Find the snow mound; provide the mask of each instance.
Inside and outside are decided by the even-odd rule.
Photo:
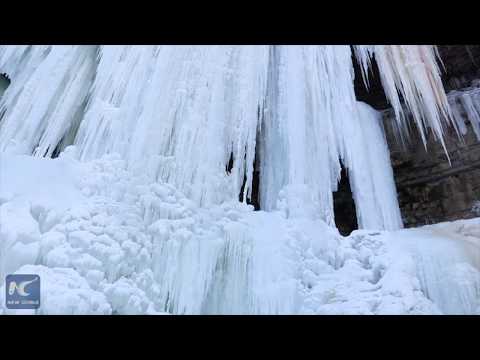
[[[51,159],[37,158],[29,156],[10,156],[0,152],[0,204],[13,198],[27,200],[34,206],[42,206],[56,209],[63,211],[76,204],[76,206],[84,200],[84,197],[74,182],[81,178],[77,168],[64,158]]]

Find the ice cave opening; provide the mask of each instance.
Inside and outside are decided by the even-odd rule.
[[[342,163],[341,178],[339,181],[337,191],[333,192],[334,213],[335,223],[338,230],[342,235],[346,236],[350,235],[353,231],[358,229],[356,210],[353,196],[347,171]]]
[[[10,84],[11,83],[10,79],[7,74],[3,73],[1,74],[0,75],[0,99]]]

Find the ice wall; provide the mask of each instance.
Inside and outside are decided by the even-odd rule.
[[[0,47],[0,72],[7,74],[13,81],[0,101],[0,151],[51,157],[70,144],[77,145],[82,160],[95,159],[105,154],[118,153],[127,161],[129,168],[173,185],[202,207],[236,199],[245,183],[244,199],[250,196],[255,155],[259,160],[261,208],[268,210],[284,209],[288,216],[321,218],[333,226],[332,194],[340,177],[340,158],[349,170],[361,228],[395,229],[401,225],[384,135],[374,111],[354,101],[352,52],[349,46],[4,46]],[[362,62],[367,64],[372,53],[380,59],[386,58],[381,68],[390,99],[398,100],[398,91],[406,97],[408,105],[440,133],[439,114],[446,111],[442,106],[442,89],[438,88],[437,73],[431,47],[415,47],[407,51],[403,48],[384,46],[373,49],[358,47]],[[231,171],[225,171],[230,158],[234,160]],[[401,50],[411,57],[392,56]],[[405,76],[403,64],[410,70]]]

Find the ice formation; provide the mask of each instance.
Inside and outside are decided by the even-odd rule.
[[[448,304],[427,275],[419,275],[415,264],[416,248],[392,245],[399,237],[370,230],[399,230],[402,226],[390,161],[379,113],[354,98],[352,54],[350,46],[0,46],[0,72],[12,80],[0,99],[0,287],[6,274],[14,272],[36,272],[46,279],[43,296],[47,303],[38,313],[113,313],[126,314],[245,313],[252,314],[289,313],[403,313],[478,312],[478,263],[467,264],[461,254],[455,261],[469,277],[461,297]],[[444,116],[449,122],[450,109],[439,80],[434,47],[356,46],[355,53],[366,70],[373,53],[378,61],[384,86],[402,128],[408,127],[399,107],[399,95],[405,99],[419,128],[430,127],[441,140]],[[337,189],[342,163],[348,172],[361,230],[344,239],[335,230],[332,193]],[[254,165],[260,173],[259,195],[261,211],[254,211],[245,201],[251,197]],[[446,255],[460,246],[456,243],[445,245]]]
[[[408,134],[409,126],[401,101],[403,99],[415,122],[423,140],[426,145],[426,131],[430,129],[446,150],[443,138],[445,126],[451,124],[452,119],[448,100],[444,91],[437,60],[440,60],[436,47],[425,45],[418,46],[404,45],[392,45],[388,46],[378,45],[357,45],[354,50],[361,65],[364,81],[368,86],[368,69],[371,65],[371,59],[374,55],[378,65],[382,84],[387,98],[392,105],[400,134]]]
[[[261,209],[271,210],[286,205],[291,215],[307,211],[333,225],[332,191],[336,190],[342,162],[351,174],[360,228],[395,229],[401,226],[384,136],[375,112],[356,102],[353,87],[353,71],[350,47],[346,46],[20,46],[5,46],[0,49],[0,72],[7,74],[12,81],[1,100],[0,150],[7,153],[49,156],[72,144],[78,147],[82,160],[91,160],[110,153],[119,153],[133,170],[146,172],[153,178],[170,183],[201,206],[208,206],[237,198],[243,187],[244,200],[250,197],[254,162],[256,156],[261,175],[260,192]],[[232,170],[224,171],[231,158],[233,162]]]
[[[452,111],[453,119],[454,119],[457,131],[462,135],[466,135],[467,131],[465,120],[469,121],[478,140],[480,140],[480,84],[473,83],[471,87],[463,89],[460,91],[451,91],[448,95],[448,97]]]

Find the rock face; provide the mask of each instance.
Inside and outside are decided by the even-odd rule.
[[[391,127],[393,114],[388,110],[384,112],[385,128],[390,149],[392,162],[402,216],[405,226],[410,227],[478,216],[472,209],[476,202],[480,200],[480,145],[470,123],[467,122],[467,133],[460,140],[454,129],[448,129],[445,137],[450,163],[442,147],[439,142],[434,141],[433,136],[429,137],[426,150],[420,137],[414,128],[410,143],[401,146]],[[462,113],[463,118],[467,116]]]
[[[355,65],[355,91],[358,100],[366,102],[384,114],[384,124],[388,141],[403,221],[406,227],[410,227],[478,216],[480,215],[472,209],[480,199],[480,144],[464,111],[459,112],[465,120],[467,131],[461,141],[454,129],[448,129],[445,135],[446,145],[450,159],[450,163],[441,145],[429,134],[426,150],[417,131],[413,126],[411,133],[411,138],[408,144],[401,145],[398,136],[392,129],[393,115],[382,88],[378,71],[374,63],[369,90],[364,87],[359,68]],[[442,79],[446,92],[460,90],[479,83],[480,75],[480,45],[442,45],[437,47],[445,69]]]
[[[443,76],[443,82],[446,91],[455,90],[469,86],[472,81],[480,78],[480,45],[443,45],[438,47],[439,53],[445,68],[445,72]]]

